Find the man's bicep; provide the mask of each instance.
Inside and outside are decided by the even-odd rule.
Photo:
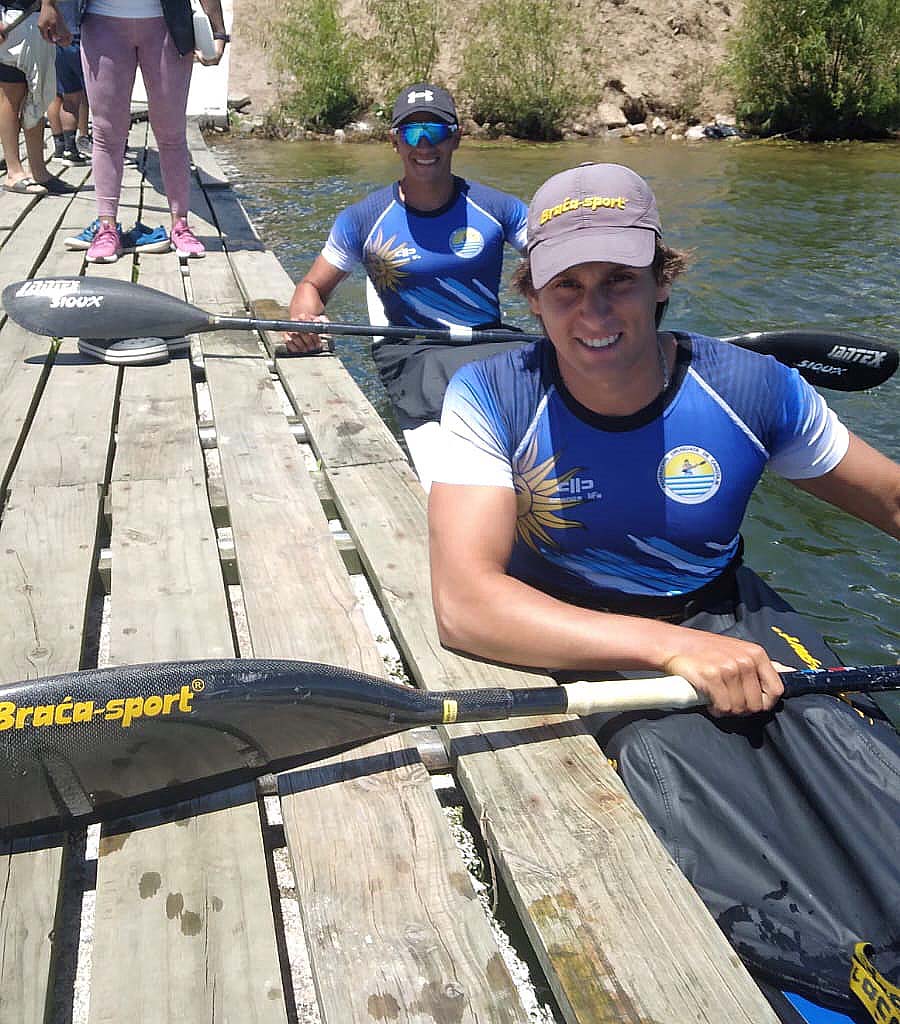
[[[516,493],[510,488],[496,486],[464,485],[435,483],[432,487],[429,500],[429,531],[432,571],[442,577],[464,579],[474,572],[497,571],[504,572],[509,560],[515,535],[516,515]]]

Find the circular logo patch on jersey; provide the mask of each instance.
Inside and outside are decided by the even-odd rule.
[[[470,259],[480,254],[484,247],[484,238],[478,230],[472,227],[463,227],[455,230],[450,234],[449,244],[452,251],[458,256],[464,259]]]
[[[657,475],[659,485],[667,496],[680,503],[692,505],[702,503],[708,500],[718,491],[721,481],[721,470],[715,458],[707,451],[697,446],[683,445],[670,450],[660,462]]]

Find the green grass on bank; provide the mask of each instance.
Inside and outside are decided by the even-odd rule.
[[[720,67],[704,67],[702,76],[716,75],[732,89],[742,128],[764,135],[783,133],[814,140],[880,137],[900,129],[900,24],[894,0],[746,0],[726,62]],[[427,0],[365,0],[367,19],[365,29],[343,23],[337,0],[285,0],[275,34],[278,65],[292,76],[295,86],[279,113],[313,130],[328,131],[343,126],[366,111],[383,117],[403,83],[441,78],[435,74],[446,27],[437,5]],[[601,42],[589,39],[590,61],[571,54],[572,41],[581,38],[581,11],[574,0],[483,0],[474,13],[454,94],[460,108],[480,123],[523,139],[556,139],[566,125],[597,105],[599,84],[604,80]],[[685,83],[682,117],[688,119],[691,91]],[[698,96],[702,79],[696,74],[690,79]]]

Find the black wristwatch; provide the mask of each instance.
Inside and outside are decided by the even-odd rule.
[[[218,40],[222,40],[227,43],[230,43],[231,39],[230,34],[222,32],[213,33],[213,38]]]

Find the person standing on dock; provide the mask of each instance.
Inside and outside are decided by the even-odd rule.
[[[5,191],[32,196],[65,195],[76,190],[48,171],[43,152],[44,114],[56,93],[55,44],[68,46],[72,40],[70,30],[55,0],[11,0],[0,6],[0,144],[7,167],[7,179],[3,187]],[[24,137],[29,169],[27,174],[20,157],[19,146],[20,130]]]
[[[330,295],[358,263],[363,265],[369,278],[371,322],[438,330],[454,326],[488,328],[501,326],[499,292],[504,243],[525,250],[527,207],[518,198],[452,174],[452,158],[461,141],[456,105],[447,91],[431,83],[416,83],[401,90],[392,110],[391,141],[402,163],[402,179],[371,194],[338,215],[323,250],[294,291],[289,318],[304,321],[327,321],[324,310]],[[384,338],[373,345],[373,357],[390,398],[419,478],[427,489],[431,475],[429,460],[446,383],[461,364],[510,345],[471,347],[421,342],[393,343]],[[290,333],[285,336],[288,349],[297,352],[318,351],[322,346],[321,335]],[[383,309],[371,301],[373,289]]]
[[[206,251],[189,226],[190,156],[186,139],[186,111],[189,87],[195,58],[204,65],[218,65],[228,41],[220,0],[200,0],[214,31],[215,56],[206,58],[196,52],[190,0],[81,0],[81,50],[84,78],[93,120],[93,168],[97,205],[97,224],[87,230],[93,235],[85,258],[92,263],[114,263],[124,251],[117,221],[127,139],[131,121],[131,97],[137,71],[140,67],[148,97],[148,114],[159,151],[160,166],[171,215],[171,247],[183,258],[200,258]],[[148,252],[169,248],[164,238],[161,248],[153,238],[153,248],[137,246]]]

